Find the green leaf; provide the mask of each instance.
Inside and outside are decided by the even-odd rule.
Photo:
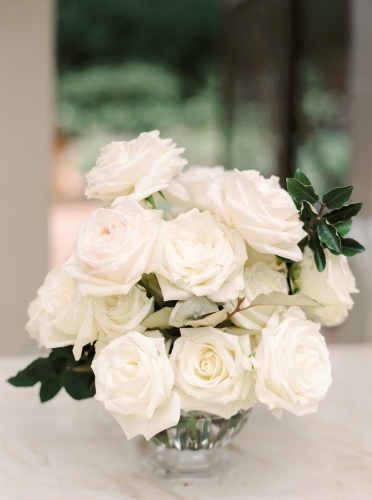
[[[341,238],[341,242],[342,254],[348,257],[350,257],[356,255],[356,254],[364,252],[365,250],[364,246],[355,240],[350,238]]]
[[[364,203],[355,203],[353,204],[345,205],[339,209],[333,210],[325,215],[323,216],[328,222],[332,224],[349,221],[350,219],[358,214],[362,207]]]
[[[310,205],[310,203],[308,201],[304,201],[302,206],[301,215],[303,216],[304,220],[312,219],[314,217],[318,217],[318,213],[311,203]]]
[[[317,229],[318,234],[320,241],[324,243],[329,249],[335,252],[341,253],[341,243],[340,238],[335,228],[331,225],[324,219],[321,219],[318,224],[316,229]]]
[[[15,376],[8,379],[8,382],[14,386],[19,387],[29,387],[35,385],[39,381],[43,380],[49,369],[50,363],[49,358],[39,358],[35,360],[23,370],[19,371]]]
[[[73,399],[80,400],[89,398],[94,396],[96,391],[95,388],[95,377],[93,371],[86,372],[76,371],[72,369],[67,369],[63,375],[63,385],[66,391]]]
[[[300,214],[300,220],[305,223],[303,227],[306,232],[310,227],[314,227],[319,217],[317,212],[313,205],[306,201],[304,201],[302,205],[302,208]]]
[[[75,359],[72,351],[73,347],[72,345],[70,346],[68,346],[56,348],[52,348],[52,352],[59,357],[61,357],[73,360]]]
[[[311,186],[311,183],[307,176],[299,169],[297,169],[295,174],[294,177],[296,180],[300,181],[303,185],[307,186]]]
[[[288,191],[291,196],[296,202],[301,204],[305,201],[312,203],[319,201],[319,198],[314,191],[313,186],[306,186],[296,179],[290,179],[287,179],[287,183]]]
[[[145,199],[151,204],[152,209],[156,209],[156,204],[152,194]]]
[[[326,264],[326,260],[323,248],[322,248],[318,235],[315,230],[311,234],[309,242],[309,246],[312,251],[313,251],[314,255],[314,260],[317,268],[319,272],[322,272],[325,268]]]
[[[164,300],[160,286],[157,278],[155,274],[143,274],[140,283],[145,288],[148,293],[149,297],[153,297],[160,308],[162,308],[164,304]]]
[[[41,402],[45,402],[51,400],[60,390],[62,386],[61,379],[60,375],[52,375],[42,381],[39,394]]]
[[[329,210],[339,209],[349,200],[355,186],[350,185],[345,187],[337,187],[332,189],[326,193],[323,197],[323,202]]]
[[[159,190],[158,193],[163,199],[165,201],[167,201],[165,196],[161,190]]]
[[[267,305],[286,306],[319,306],[319,303],[305,294],[300,293],[293,295],[289,295],[282,292],[274,291],[267,294],[260,294],[251,302],[250,307]]]
[[[352,225],[352,221],[350,219],[349,221],[340,223],[334,224],[334,226],[341,237],[345,236],[350,230]]]

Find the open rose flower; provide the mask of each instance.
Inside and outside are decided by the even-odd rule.
[[[262,339],[256,350],[255,357],[257,362],[256,393],[259,400],[268,405],[270,410],[276,410],[285,409],[298,416],[316,412],[319,403],[325,396],[332,381],[329,354],[324,338],[319,331],[320,325],[308,320],[302,310],[297,307],[292,307],[287,310],[283,308],[281,312],[276,311],[270,319],[266,327],[262,331]]]
[[[355,279],[349,267],[348,262],[346,257],[342,255],[335,255],[325,248],[326,264],[325,269],[321,272],[317,271],[312,251],[306,247],[303,261],[295,265],[291,271],[294,287],[297,291],[306,294],[321,304],[319,307],[306,308],[306,312],[309,317],[321,322],[323,325],[331,327],[339,325],[345,321],[348,315],[348,311],[352,308],[354,303],[350,294],[360,292],[356,287]]]
[[[53,348],[74,345],[73,352],[76,359],[80,358],[83,346],[97,340],[98,335],[94,320],[92,300],[83,296],[70,277],[62,268],[54,268],[47,275],[44,283],[38,292],[38,296],[30,305],[28,309],[29,320],[26,327],[31,337],[39,341],[40,345],[49,348]]]
[[[174,375],[171,363],[166,353],[164,338],[149,338],[135,331],[113,341],[101,350],[93,361],[92,366],[96,379],[96,398],[104,403],[105,408],[111,412],[122,428],[128,439],[141,434],[148,440],[161,431],[178,423],[180,416],[180,400],[178,395],[173,391]]]
[[[278,178],[273,176],[269,179],[264,179],[257,171],[251,170],[240,172],[236,170],[223,178],[218,178],[210,184],[208,195],[214,207],[214,212],[221,215],[224,222],[238,230],[248,244],[258,252],[275,255],[299,262],[302,258],[301,251],[297,245],[307,234],[302,228],[298,212],[291,197],[285,190],[280,188]]]
[[[125,294],[140,280],[143,273],[150,273],[160,265],[162,250],[162,240],[160,236],[165,223],[161,218],[161,213],[153,210],[146,210],[131,198],[125,198],[121,204],[114,208],[104,208],[96,210],[86,224],[80,226],[77,244],[75,251],[71,258],[64,266],[67,272],[78,281],[80,288],[85,295],[91,295],[95,296]]]
[[[255,404],[253,385],[252,365],[250,359],[251,351],[249,335],[238,336],[210,327],[203,327],[199,328],[181,328],[181,337],[175,341],[170,358],[174,366],[175,378],[175,388],[181,399],[181,408],[186,411],[195,410],[205,411],[227,419],[242,409],[247,410]]]
[[[242,272],[247,257],[244,240],[236,230],[229,228],[208,211],[201,212],[197,209],[193,209],[168,223],[164,239],[164,251],[161,265],[156,272],[165,300],[185,300],[193,296],[206,296],[214,302],[225,302],[238,296],[244,285]]]
[[[98,297],[93,299],[93,312],[100,338],[114,339],[122,336],[133,330],[142,333],[147,329],[140,324],[146,317],[154,312],[154,299],[147,297],[145,290],[136,285],[134,285],[127,295],[114,295]]]
[[[286,275],[279,271],[275,270],[267,264],[263,262],[257,262],[252,265],[244,268],[244,281],[245,285],[241,295],[245,297],[245,301],[241,304],[240,308],[243,309],[249,306],[256,297],[261,294],[268,294],[274,291],[288,293],[288,285]],[[231,321],[239,327],[251,330],[261,330],[267,323],[270,317],[275,310],[275,306],[256,306],[237,313],[232,316]],[[236,307],[238,301],[234,300],[225,306],[230,312]]]
[[[112,202],[116,197],[129,195],[138,201],[145,199],[154,193],[167,187],[171,179],[180,172],[187,162],[179,155],[185,150],[176,146],[171,139],[160,139],[158,130],[147,133],[143,133],[137,138],[128,142],[113,142],[103,147],[95,167],[86,176],[88,183],[85,193],[88,198],[98,198],[102,200]]]
[[[213,205],[210,200],[206,195],[210,182],[218,177],[223,177],[227,174],[222,166],[209,167],[205,166],[193,166],[182,172],[174,179],[169,183],[169,187],[164,190],[164,194],[169,202],[185,207],[188,209],[197,208],[201,211],[208,210],[213,212]]]

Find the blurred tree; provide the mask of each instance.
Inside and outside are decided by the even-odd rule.
[[[136,60],[146,61],[163,65],[174,69],[182,75],[184,84],[183,92],[190,93],[205,80],[211,58],[219,24],[218,0],[104,0],[58,0],[58,39],[57,46],[58,66],[60,71],[82,68],[99,64],[113,64]]]

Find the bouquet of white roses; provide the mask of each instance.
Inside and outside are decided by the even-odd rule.
[[[29,308],[28,333],[42,345],[51,349],[50,357],[38,359],[8,381],[16,386],[30,386],[40,381],[40,399],[45,402],[55,396],[62,387],[76,400],[96,396],[117,420],[128,438],[141,434],[147,439],[179,422],[181,411],[200,410],[228,419],[240,410],[247,410],[260,400],[276,413],[285,409],[297,415],[315,412],[331,383],[331,370],[328,351],[319,324],[330,326],[342,323],[354,303],[350,295],[358,291],[346,258],[364,250],[357,241],[344,237],[351,227],[351,218],[361,210],[361,203],[348,204],[353,186],[332,189],[320,199],[301,170],[288,183],[288,192],[281,188],[277,176],[266,179],[254,170],[230,171],[220,167],[192,167],[182,173],[186,162],[170,139],[163,140],[155,130],[129,142],[113,142],[102,149],[96,165],[87,175],[87,197],[104,200],[108,206],[96,210],[87,222],[80,226],[76,249],[65,264],[50,271]],[[167,203],[167,216],[155,206]]]

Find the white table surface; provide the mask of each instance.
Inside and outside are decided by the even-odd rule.
[[[299,418],[287,413],[281,421],[275,420],[262,404],[255,407],[246,426],[229,447],[237,465],[227,472],[220,483],[174,483],[164,480],[155,481],[145,473],[142,464],[148,446],[141,437],[127,442],[119,426],[99,402],[92,400],[76,402],[62,392],[53,400],[42,405],[38,400],[37,387],[25,389],[15,388],[3,381],[24,367],[31,359],[24,357],[0,357],[0,496],[1,500],[125,500],[129,499],[166,500],[170,499],[213,500],[283,499],[356,500],[372,499],[372,345],[332,345],[333,384],[326,399],[321,403],[317,414]]]

